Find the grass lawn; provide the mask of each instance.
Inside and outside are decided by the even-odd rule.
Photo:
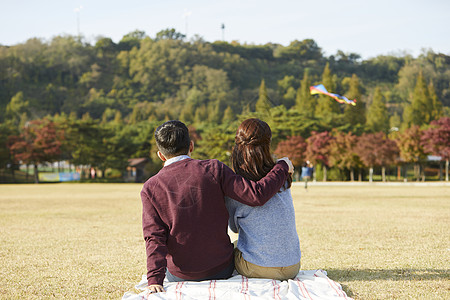
[[[139,195],[141,184],[25,184],[19,185],[0,185],[0,299],[35,298],[70,298],[120,299],[125,292],[131,290],[145,272],[145,251],[141,228],[141,205]],[[358,299],[406,299],[450,299],[450,187],[412,186],[310,186],[307,191],[300,185],[292,188],[302,252],[302,269],[322,269],[327,271],[330,278],[342,284],[348,295]]]

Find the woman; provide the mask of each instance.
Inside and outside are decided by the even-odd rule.
[[[226,198],[226,205],[230,215],[229,226],[235,232],[240,232],[234,255],[236,270],[241,274],[248,277],[282,280],[292,279],[299,273],[301,254],[298,236],[296,231],[295,216],[292,197],[290,192],[291,178],[289,178],[284,187],[262,207],[250,207],[232,199]],[[267,123],[258,119],[247,119],[241,123],[236,133],[235,142],[231,157],[232,165],[235,172],[247,179],[256,181],[262,178],[271,170],[275,163],[270,152],[271,130]]]

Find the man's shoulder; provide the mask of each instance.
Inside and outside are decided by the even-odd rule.
[[[202,169],[201,173],[202,172],[214,172],[214,170],[218,170],[225,165],[217,159],[208,159],[204,160],[192,159],[185,159],[185,160],[175,163],[163,168],[156,174],[151,177],[144,183],[144,187],[152,186],[157,184],[163,180],[164,181],[168,175],[170,178],[174,173],[178,173],[180,168],[187,169],[185,168],[192,169]]]
[[[187,160],[186,158],[185,162],[184,167],[193,168],[197,167],[210,169],[211,168],[219,168],[224,165],[223,163],[216,159],[207,159],[203,160],[195,159],[191,159]],[[178,167],[183,167],[183,166],[182,162],[181,164],[175,166]]]
[[[205,160],[196,160],[199,164],[204,165],[216,165],[214,166],[222,165],[223,163],[216,159],[207,159]]]
[[[165,171],[164,167],[161,169],[155,174],[150,177],[144,182],[142,190],[145,190],[155,186],[156,185],[162,180],[164,180],[163,177],[165,176],[164,174],[166,170]]]
[[[214,165],[223,164],[223,163],[216,159],[207,159],[203,160],[191,158],[187,158],[169,165],[172,167],[176,167],[186,165]],[[160,170],[160,172],[162,171],[169,170],[166,168],[164,168]]]
[[[183,170],[191,174],[197,174],[198,179],[202,178],[204,180],[212,180],[217,183],[222,176],[224,165],[223,163],[216,159],[211,159],[201,160],[193,159],[188,161],[186,165],[187,169]],[[181,171],[180,169],[176,171]]]
[[[157,183],[158,179],[158,173],[152,176],[144,182],[144,183],[141,190],[141,196],[144,192],[144,194],[148,194],[148,190],[149,191],[151,186],[153,186]]]

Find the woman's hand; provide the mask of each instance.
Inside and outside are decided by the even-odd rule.
[[[277,162],[280,161],[285,161],[287,164],[289,168],[289,171],[287,171],[291,174],[295,173],[294,172],[294,167],[292,163],[289,159],[288,157],[285,157],[278,159]]]

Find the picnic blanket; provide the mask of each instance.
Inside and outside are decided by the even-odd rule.
[[[241,299],[245,300],[258,299],[273,299],[277,300],[306,299],[350,299],[342,289],[340,284],[328,278],[326,271],[320,270],[309,270],[300,272],[293,280],[282,281],[267,279],[248,278],[241,275],[236,275],[226,280],[213,280],[197,282],[186,281],[182,282],[164,282],[165,293],[160,293],[150,294],[147,298],[142,291],[138,294],[133,292],[126,292],[123,296],[122,300],[165,299],[187,300],[200,299],[214,299],[218,300]],[[146,275],[143,275],[142,280],[134,287],[138,290],[143,291],[147,285]]]

